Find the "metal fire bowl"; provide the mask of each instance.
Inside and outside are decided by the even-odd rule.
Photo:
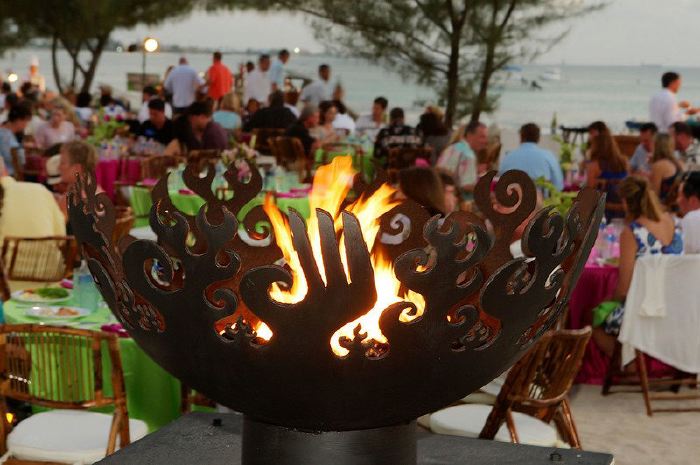
[[[492,186],[495,172],[483,177],[475,190],[475,201],[481,216],[457,212],[446,219],[430,218],[418,205],[407,202],[381,217],[380,243],[393,259],[397,277],[405,287],[423,295],[426,305],[424,314],[409,323],[399,321],[401,312],[416,313],[408,301],[385,309],[379,324],[389,343],[382,346],[362,344],[362,333],[342,343],[350,352],[344,359],[334,355],[329,344],[333,332],[370,310],[380,289],[374,289],[373,271],[357,218],[347,212],[342,213],[349,273],[346,277],[330,214],[317,210],[327,283],[323,281],[314,261],[303,221],[295,212],[288,215],[296,247],[310,288],[300,303],[289,305],[271,301],[268,290],[272,282],[291,284],[290,272],[274,263],[280,257],[261,207],[251,210],[239,226],[236,216],[247,202],[259,194],[262,182],[255,169],[249,182],[239,182],[235,172],[225,173],[234,197],[224,201],[212,192],[213,169],[203,177],[190,165],[183,176],[186,184],[208,202],[194,218],[175,209],[167,194],[167,177],[154,190],[150,222],[159,242],[124,237],[118,245],[111,242],[117,220],[113,206],[104,194],[96,195],[94,178],[81,179],[69,197],[70,221],[105,301],[138,344],[157,362],[185,384],[216,401],[263,423],[311,431],[348,431],[399,425],[454,402],[506,371],[560,317],[594,243],[604,207],[604,197],[590,189],[582,191],[565,219],[549,208],[535,213],[537,190],[524,172],[509,171]],[[521,245],[526,257],[513,259],[509,249],[515,230],[526,221]],[[265,344],[252,329],[262,319],[275,335]],[[365,195],[379,186],[365,186]]]

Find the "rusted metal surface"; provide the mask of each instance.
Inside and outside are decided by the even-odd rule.
[[[150,222],[159,242],[124,239],[120,254],[108,243],[114,219],[113,208],[104,194],[96,195],[92,178],[79,182],[69,198],[71,224],[89,259],[90,268],[109,307],[141,347],[168,371],[199,392],[260,422],[314,431],[347,431],[401,424],[452,403],[505,371],[551,326],[563,310],[595,240],[605,201],[594,191],[582,191],[566,219],[548,209],[535,213],[536,190],[524,172],[508,172],[490,189],[494,174],[483,177],[476,190],[477,205],[494,231],[487,234],[484,222],[471,214],[457,213],[445,219],[431,218],[413,205],[403,205],[385,215],[380,232],[393,250],[395,274],[403,286],[422,295],[426,303],[423,315],[405,324],[398,318],[402,312],[416,312],[410,301],[393,305],[384,311],[379,324],[389,343],[380,345],[364,341],[359,330],[341,343],[350,353],[340,358],[331,349],[330,338],[338,329],[370,310],[380,289],[375,289],[371,260],[356,218],[348,212],[342,213],[349,277],[343,267],[332,217],[322,210],[318,214],[326,282],[321,278],[302,218],[293,213],[288,216],[309,289],[304,299],[295,304],[277,303],[269,295],[272,282],[291,284],[290,271],[273,262],[281,255],[273,241],[252,244],[241,239],[235,214],[261,189],[257,175],[247,184],[227,176],[234,189],[234,201],[223,201],[210,194],[212,175],[201,179],[193,170],[185,181],[208,202],[195,218],[179,213],[167,196],[166,183],[156,188]],[[521,241],[526,258],[513,259],[509,249],[515,229],[530,218]],[[258,321],[266,322],[274,334],[268,342],[260,339],[253,329]],[[270,238],[270,227],[256,234],[253,223],[244,221],[244,228],[256,239]],[[267,217],[260,209],[254,213],[255,223]],[[408,223],[410,234],[399,234]],[[401,214],[409,223],[395,220]]]

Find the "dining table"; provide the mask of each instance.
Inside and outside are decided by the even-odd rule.
[[[128,410],[130,417],[146,422],[150,431],[154,431],[166,425],[180,416],[181,389],[180,382],[162,368],[143,351],[131,337],[119,337],[120,358],[122,362]],[[34,305],[10,299],[3,304],[4,318],[6,324],[28,324],[57,325],[99,331],[103,328],[110,330],[117,328],[116,319],[104,303],[98,303],[96,308],[88,309],[90,313],[81,317],[65,319],[31,316],[33,312],[29,311]],[[111,364],[108,352],[105,347],[102,352],[103,379],[105,396],[112,395],[111,374]],[[78,307],[73,299],[59,304],[68,307]]]
[[[619,278],[619,268],[613,265],[605,264],[600,264],[594,261],[586,264],[572,293],[569,305],[569,310],[567,326],[570,329],[579,329],[592,325],[594,308],[601,303],[612,298],[615,292]],[[576,383],[602,385],[610,364],[610,358],[598,348],[592,338],[587,346],[581,368],[576,379]]]

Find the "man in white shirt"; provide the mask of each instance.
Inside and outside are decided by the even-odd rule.
[[[657,127],[660,133],[668,133],[668,128],[674,123],[680,121],[684,121],[688,115],[696,114],[697,109],[691,108],[687,101],[677,102],[676,95],[680,89],[681,85],[681,76],[674,72],[665,72],[662,77],[662,85],[663,89],[654,95],[651,99],[649,106],[650,119]],[[687,110],[684,113],[682,109]]]
[[[246,78],[244,92],[244,105],[248,104],[249,100],[254,99],[262,105],[266,105],[272,88],[272,83],[268,72],[270,68],[270,57],[266,54],[262,54],[259,59],[257,68],[250,72]]]
[[[156,89],[152,86],[145,86],[142,91],[142,105],[139,111],[138,116],[138,121],[142,124],[150,118],[150,113],[148,104],[153,98],[158,98],[158,93]],[[166,101],[165,106],[165,117],[172,120],[172,109],[170,105]]]
[[[310,105],[317,106],[323,101],[332,100],[333,92],[333,87],[330,80],[331,72],[330,66],[326,64],[321,64],[318,69],[319,78],[303,88],[300,96],[300,100],[305,103]]]
[[[383,97],[378,97],[374,99],[371,114],[363,115],[358,118],[356,122],[356,134],[359,136],[367,136],[370,140],[375,140],[380,130],[385,126],[386,116],[386,111],[388,107],[388,100]]]
[[[680,209],[684,216],[681,222],[683,233],[684,253],[689,254],[696,254],[700,253],[700,171],[691,171],[684,176],[682,184],[679,188],[678,199],[678,204]]]
[[[186,57],[181,57],[179,61],[179,65],[172,69],[164,83],[165,89],[172,94],[172,99],[173,109],[175,113],[184,113],[191,104],[195,101],[197,91],[205,84],[205,80],[201,77],[195,69],[189,65]]]
[[[279,90],[284,91],[285,70],[285,66],[289,60],[290,54],[288,50],[284,49],[278,53],[278,57],[272,64],[268,73],[272,84],[272,92]]]

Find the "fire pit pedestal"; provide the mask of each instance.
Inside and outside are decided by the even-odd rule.
[[[242,415],[196,412],[185,416],[101,461],[98,465],[190,465],[194,464],[219,465],[242,465],[241,449],[243,441],[241,434],[243,427]],[[558,449],[546,447],[537,447],[480,440],[451,436],[431,434],[419,429],[415,436],[417,444],[417,464],[434,465],[550,465],[557,464],[580,465],[612,465],[613,459],[612,455],[567,449]],[[301,465],[339,465],[338,461],[297,462]],[[364,465],[393,465],[393,463],[377,459],[368,459]],[[384,446],[391,447],[391,443]]]
[[[244,416],[242,440],[242,465],[288,465],[311,464],[354,465],[380,464],[416,465],[416,423],[412,422],[402,425],[356,431],[334,432],[308,432],[262,423]]]

